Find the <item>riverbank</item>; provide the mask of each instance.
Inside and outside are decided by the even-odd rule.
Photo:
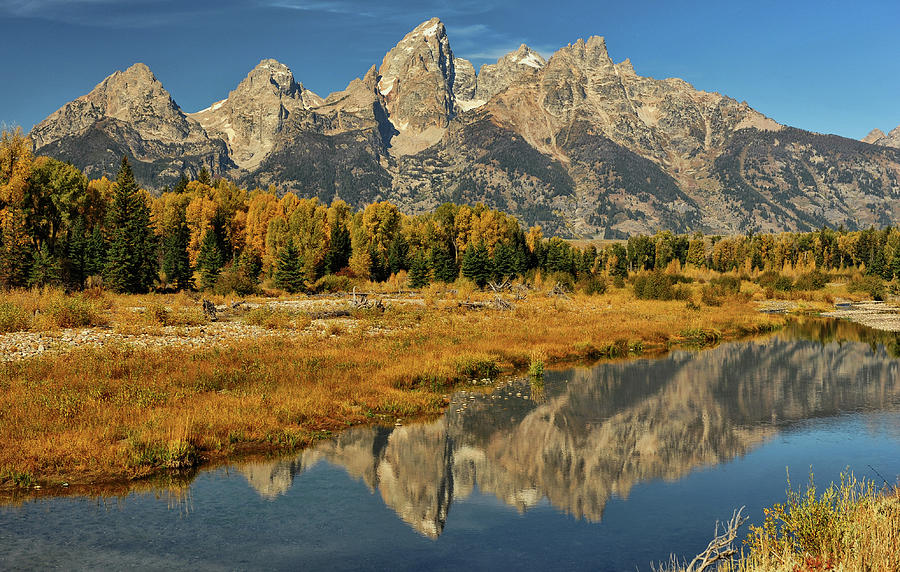
[[[683,301],[636,300],[630,288],[612,288],[602,297],[534,290],[498,295],[477,292],[429,291],[423,296],[380,295],[367,303],[347,297],[252,300],[234,308],[229,300],[218,300],[221,311],[216,322],[203,320],[196,301],[184,295],[117,297],[82,297],[95,324],[76,328],[52,327],[51,310],[33,313],[45,320],[43,330],[6,333],[2,343],[37,335],[43,350],[5,362],[0,370],[0,479],[5,490],[141,478],[164,469],[187,468],[251,451],[284,451],[299,448],[348,426],[364,423],[402,423],[413,417],[440,414],[453,388],[526,368],[533,354],[543,355],[547,364],[651,352],[682,344],[704,344],[777,329],[785,316],[760,314],[750,297],[738,294],[719,306],[703,306]]]

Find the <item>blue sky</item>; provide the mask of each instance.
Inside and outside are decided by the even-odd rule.
[[[477,64],[491,62],[524,42],[549,57],[558,47],[592,35],[604,35],[613,60],[631,59],[638,74],[659,78],[680,77],[705,90],[718,91],[749,104],[777,121],[809,130],[859,138],[875,127],[886,131],[900,125],[900,6],[896,0],[851,2],[847,0],[730,2],[726,0],[668,1],[535,1],[503,2],[496,0],[421,1],[305,0],[0,0],[0,125],[21,125],[27,130],[66,102],[86,93],[110,73],[139,61],[146,62],[185,111],[196,111],[223,97],[264,57],[274,57],[291,67],[298,81],[322,95],[338,90],[382,59],[384,53],[420,22],[437,15],[446,23],[453,51]]]

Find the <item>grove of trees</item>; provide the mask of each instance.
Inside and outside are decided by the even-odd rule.
[[[482,287],[489,281],[520,276],[537,270],[571,283],[598,277],[625,277],[631,272],[690,265],[720,271],[782,270],[787,266],[826,269],[857,268],[887,280],[900,277],[900,231],[891,227],[854,232],[824,228],[817,232],[715,237],[660,232],[652,236],[634,236],[625,241],[579,247],[557,237],[545,239],[539,227],[524,229],[514,217],[480,204],[470,206],[447,203],[424,215],[406,215],[390,202],[377,202],[355,212],[339,198],[329,205],[289,193],[280,197],[274,188],[245,190],[223,177],[211,177],[207,171],[155,197],[138,187],[125,157],[115,181],[88,178],[72,165],[32,154],[29,140],[19,132],[3,132],[0,142],[0,288],[60,285],[74,290],[99,282],[115,291],[137,293],[157,289],[212,289],[250,293],[263,281],[290,292],[318,289],[334,275],[379,281],[406,271],[410,287],[422,287],[432,282],[453,282],[462,275]]]

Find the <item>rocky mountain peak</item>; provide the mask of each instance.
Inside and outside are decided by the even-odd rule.
[[[867,143],[889,147],[900,148],[900,125],[886,134],[878,128],[874,129],[865,137],[860,141]]]
[[[454,58],[444,25],[439,19],[434,18],[421,24],[409,33],[392,49],[386,54],[378,71],[377,89],[384,101],[390,120],[401,135],[394,145],[401,153],[429,146],[438,140],[447,126],[454,110],[453,83],[455,75]],[[410,143],[409,149],[399,149]]]
[[[229,95],[227,99],[220,101],[205,109],[191,115],[210,134],[226,141],[236,164],[242,168],[251,169],[259,165],[274,147],[276,135],[282,130],[285,121],[292,115],[322,104],[322,98],[308,90],[296,81],[290,68],[274,59],[263,59]]]
[[[881,129],[875,128],[866,135],[861,141],[866,143],[877,144],[877,141],[886,137],[885,133]]]
[[[273,90],[290,97],[295,96],[302,88],[296,81],[290,68],[274,59],[263,59],[248,75],[239,85],[237,89],[253,90],[258,89]]]
[[[104,119],[115,119],[135,127],[144,137],[150,139],[199,141],[207,138],[201,127],[188,119],[147,65],[138,62],[123,71],[117,71],[106,78],[89,93],[66,104],[35,127],[31,135],[37,149],[65,137],[79,133]]]
[[[486,64],[481,67],[477,79],[476,100],[486,101],[521,78],[534,73],[546,66],[546,59],[523,43],[518,49],[503,56],[494,64]]]

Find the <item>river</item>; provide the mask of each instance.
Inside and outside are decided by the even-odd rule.
[[[312,570],[529,569],[645,570],[673,554],[689,559],[710,541],[715,524],[743,505],[752,522],[762,521],[762,508],[784,499],[788,475],[794,488],[806,485],[812,471],[819,486],[838,479],[846,470],[873,481],[896,483],[900,465],[900,337],[836,321],[809,320],[795,323],[772,337],[723,344],[707,350],[675,350],[660,358],[629,360],[548,372],[541,384],[521,378],[499,386],[458,391],[444,416],[430,423],[352,428],[293,457],[242,463],[200,472],[188,482],[176,480],[111,497],[26,497],[0,509],[0,568],[7,569],[308,569]]]

